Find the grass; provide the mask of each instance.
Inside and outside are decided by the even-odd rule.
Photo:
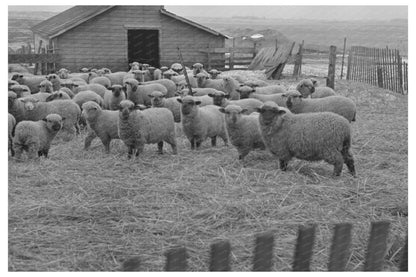
[[[276,159],[266,151],[252,151],[243,162],[238,161],[234,146],[225,147],[220,139],[217,147],[211,148],[209,141],[204,142],[201,151],[192,151],[183,134],[178,132],[178,155],[172,155],[168,146],[164,155],[158,155],[156,145],[147,145],[143,154],[138,159],[128,160],[125,146],[118,140],[112,141],[111,154],[105,155],[100,141],[95,140],[88,152],[82,149],[85,132],[70,142],[55,140],[50,151],[50,158],[34,162],[17,163],[9,157],[9,225],[9,271],[118,271],[123,261],[135,256],[140,256],[142,271],[163,271],[165,259],[163,253],[172,247],[179,245],[186,246],[189,255],[188,266],[191,271],[208,271],[209,245],[219,239],[229,239],[232,248],[231,261],[233,271],[251,271],[255,234],[271,230],[275,237],[273,271],[290,271],[298,226],[310,223],[317,223],[314,251],[311,269],[315,271],[326,271],[333,228],[335,223],[348,222],[353,224],[352,243],[347,270],[356,271],[362,270],[371,221],[386,220],[391,222],[388,244],[392,251],[403,246],[408,226],[407,215],[408,185],[407,97],[363,84],[339,80],[335,84],[340,94],[350,97],[357,103],[358,113],[356,122],[352,124],[353,134],[352,150],[354,155],[358,177],[352,178],[345,167],[340,178],[331,177],[333,167],[323,162],[314,163],[293,159],[287,172],[280,171]],[[386,259],[384,271],[396,271],[398,255],[389,254]],[[291,78],[270,82],[292,87],[298,82]],[[263,75],[255,72],[242,72],[241,74]]]

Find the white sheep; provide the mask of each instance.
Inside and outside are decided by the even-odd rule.
[[[143,111],[139,110],[131,100],[123,100],[120,104],[118,127],[118,133],[120,138],[128,148],[128,158],[130,158],[136,150],[135,156],[137,157],[143,150],[145,144],[150,144],[157,143],[159,155],[163,153],[163,143],[164,141],[171,145],[173,154],[177,154],[177,149],[175,135],[175,127],[172,112],[165,108],[150,108]]]
[[[79,86],[79,85],[74,84],[74,88],[73,92],[76,94],[77,94],[82,91],[88,91],[86,90],[93,91],[103,98],[107,90],[107,88],[100,84],[96,83],[97,84],[88,84]]]
[[[181,111],[183,131],[190,142],[192,150],[199,149],[202,142],[209,137],[211,138],[211,145],[216,147],[216,140],[217,136],[221,137],[225,145],[228,145],[228,138],[225,125],[224,115],[219,111],[219,107],[213,105],[209,105],[201,107],[197,106],[202,102],[200,100],[196,100],[191,96],[186,96],[183,98],[178,98],[177,101],[182,104]]]
[[[26,76],[22,74],[14,74],[11,79],[17,81],[19,84],[28,86],[32,94],[33,93],[39,92],[39,86],[42,81],[46,80],[46,78],[41,76]]]
[[[72,99],[74,96],[75,95],[72,90],[67,87],[62,87],[57,91],[61,91],[65,93]]]
[[[174,97],[176,92],[176,85],[172,80],[164,79],[159,79],[161,80],[156,80],[139,83],[141,85],[156,84],[160,84],[164,86],[167,90],[167,92],[165,96],[168,98],[170,97]]]
[[[199,107],[201,107],[209,105],[214,105],[213,98],[208,95],[204,95],[200,96],[193,96],[194,101],[200,101]]]
[[[35,121],[22,121],[17,124],[15,128],[15,135],[13,139],[13,146],[15,153],[15,158],[18,162],[22,160],[23,151],[27,151],[28,159],[34,159],[43,155],[47,159],[52,140],[53,140],[62,127],[63,118],[57,114],[48,114],[43,120]]]
[[[173,63],[170,68],[171,69],[176,72],[176,73],[181,74],[183,69],[182,65],[179,63]]]
[[[118,128],[119,112],[117,111],[102,110],[100,106],[96,102],[88,101],[82,105],[82,115],[85,119],[89,127],[87,135],[84,142],[84,148],[85,150],[89,148],[91,144],[92,140],[98,136],[103,144],[105,148],[105,152],[108,153],[110,152],[110,143],[112,139],[119,139]]]
[[[195,76],[199,73],[203,73],[207,75],[208,77],[208,72],[205,71],[203,64],[199,63],[196,63],[192,65],[192,75]]]
[[[50,92],[56,91],[60,89],[61,88],[61,84],[62,82],[60,77],[56,74],[48,74],[46,77],[46,79],[52,83],[52,90]],[[47,90],[46,92],[48,92]]]
[[[222,72],[215,69],[211,69],[208,73],[209,73],[211,79],[217,79],[218,75],[222,74],[220,73]]]
[[[60,90],[58,91],[53,92],[46,98],[45,102],[48,102],[56,100],[69,100],[72,98],[65,92]]]
[[[103,86],[107,89],[110,87],[111,87],[112,83],[111,83],[110,79],[104,76],[97,76],[99,77],[95,77],[91,79],[90,78],[89,84],[99,84]]]
[[[259,100],[263,102],[272,101],[276,103],[278,105],[282,107],[286,107],[287,96],[287,92],[283,93],[265,94],[263,94],[255,93],[258,88],[254,88],[247,86],[242,86],[237,89],[238,94],[239,92],[240,94],[240,98],[243,99],[247,99],[247,98],[251,99],[255,99]]]
[[[11,91],[15,92],[17,96],[17,98],[20,98],[31,95],[31,94],[30,90],[28,86],[24,85],[16,84],[18,85],[13,85],[8,89]]]
[[[341,116],[328,112],[322,112],[306,114],[293,114],[280,108],[273,102],[267,102],[257,111],[260,113],[259,120],[262,136],[266,146],[272,154],[278,157],[281,169],[285,171],[290,160],[294,157],[305,160],[312,161],[316,161],[323,160],[334,166],[334,175],[339,177],[344,163],[346,164],[351,174],[355,176],[354,160],[350,151],[351,143],[351,129],[347,120]]]
[[[9,79],[8,80],[8,90],[10,90],[13,85],[20,85],[17,81]]]
[[[125,83],[126,91],[126,98],[136,104],[142,104],[146,106],[150,106],[151,104],[151,100],[149,96],[148,96],[151,92],[155,91],[159,91],[166,95],[167,91],[166,87],[160,84],[156,83],[149,84],[145,85],[140,85],[138,81],[134,79],[126,79],[124,85]]]
[[[326,112],[332,112],[340,115],[346,118],[350,122],[356,120],[356,106],[354,102],[350,99],[346,97],[337,95],[338,96],[330,96],[322,98],[311,99],[302,97],[301,93],[295,92],[287,96],[286,106],[290,109],[291,112],[296,114],[303,113]]]
[[[180,91],[178,91],[178,95],[179,94],[182,96],[190,95],[195,96],[199,96],[208,95],[211,93],[215,93],[219,91],[213,88],[192,88],[192,94],[189,94],[189,89],[187,88],[185,88]]]
[[[8,151],[11,151],[11,156],[13,157],[15,153],[13,147],[13,143],[14,129],[16,124],[16,120],[12,114],[8,113]]]
[[[149,96],[151,99],[151,103],[153,108],[159,108],[163,107],[169,109],[172,113],[174,118],[174,122],[181,122],[181,113],[180,108],[181,110],[181,104],[176,99],[180,97],[176,97],[166,98],[166,97],[162,92],[158,91],[153,91]]]
[[[41,82],[39,86],[39,92],[50,93],[52,93],[54,90],[53,84],[52,82],[48,80],[45,80]]]
[[[86,90],[84,91],[80,91],[80,92],[76,94],[72,100],[74,102],[81,108],[84,103],[88,101],[93,101],[100,105],[102,108],[103,104],[103,98],[95,92],[90,90]]]
[[[171,69],[168,69],[163,71],[162,69],[163,67],[161,68],[162,72],[162,75],[164,79],[168,79],[172,80],[172,77],[180,76],[184,76],[182,75],[180,75],[176,72]]]
[[[50,98],[51,94],[52,93],[42,92],[37,92],[39,93],[35,93],[28,96],[23,97],[22,100],[23,100],[29,97],[32,99],[35,99],[41,102],[46,102],[49,96]]]
[[[221,79],[214,79],[216,80],[209,79],[209,77],[203,73],[199,73],[196,75],[198,87],[201,88],[213,88],[217,90],[222,91],[230,95],[231,100],[238,100],[240,96],[236,90],[239,86],[237,81],[231,77],[225,77]]]
[[[125,92],[124,94],[123,87],[120,85],[112,85],[106,92],[104,96],[104,99],[103,108],[109,110],[117,110],[119,109],[119,105],[121,101],[126,99]]]
[[[110,73],[103,75],[106,77],[111,81],[111,85],[123,85],[123,81],[126,75],[127,77],[128,73],[123,71],[117,71],[119,72]],[[134,74],[131,75],[134,76]]]
[[[263,87],[270,86],[268,85],[270,84],[265,81],[258,79],[248,79],[250,80],[246,80],[242,82],[241,81],[242,85],[244,85],[249,86],[254,88],[255,87]]]
[[[231,104],[239,106],[246,110],[246,113],[249,114],[256,111],[257,108],[262,106],[263,102],[259,100],[248,98],[250,99],[229,100],[227,99],[228,95],[221,91],[218,91],[214,93],[210,93],[209,96],[213,98],[213,104],[217,106],[224,107],[225,107]]]
[[[259,120],[259,113],[255,112],[248,115],[244,115],[245,109],[243,109],[239,106],[233,105],[229,105],[224,108],[220,107],[219,111],[225,114],[225,120],[228,134],[232,145],[234,145],[238,151],[239,157],[242,160],[251,150],[256,148],[264,150],[265,148],[264,142],[260,131]]]
[[[306,99],[310,94],[311,98],[322,98],[330,96],[335,96],[336,94],[334,90],[332,88],[328,87],[318,87],[318,84],[316,80],[312,78],[308,79],[304,79],[299,82],[296,88],[302,95]]]
[[[153,80],[157,80],[162,79],[163,76],[162,73],[161,69],[155,68],[153,72]]]
[[[60,115],[63,119],[63,126],[62,130],[70,135],[64,139],[68,140],[72,139],[75,134],[79,132],[79,127],[78,123],[80,118],[81,112],[80,107],[75,103],[71,100],[57,100],[49,102],[41,102],[33,97],[32,96],[26,97],[22,99],[18,99],[14,101],[12,109],[9,108],[10,113],[15,117],[17,122],[24,120],[36,121],[45,118],[48,114],[55,113]]]
[[[188,88],[186,80],[184,75],[179,75],[181,76],[173,76],[170,78],[176,85],[176,91],[180,91],[186,88]],[[191,86],[191,88],[198,88],[197,80],[196,77],[189,75],[188,76],[189,82]]]

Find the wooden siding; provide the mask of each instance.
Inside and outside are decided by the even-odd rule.
[[[61,57],[61,62],[58,67],[63,67],[76,71],[83,67],[107,67],[115,71],[128,70],[127,51],[127,29],[139,26],[149,29],[159,29],[160,53],[160,61],[161,65],[169,65],[179,60],[178,58],[177,45],[181,49],[184,59],[186,65],[189,66],[196,62],[207,63],[207,55],[199,51],[200,48],[207,48],[209,43],[213,47],[224,47],[224,38],[210,34],[193,26],[189,25],[165,15],[159,14],[160,6],[117,6],[97,16],[57,37],[57,50]]]

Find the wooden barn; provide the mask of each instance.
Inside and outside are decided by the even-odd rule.
[[[209,28],[165,10],[163,6],[121,6],[75,6],[38,24],[31,28],[34,35],[35,49],[39,48],[40,42],[42,47],[46,46],[51,51],[60,55],[55,68],[66,68],[76,72],[83,67],[109,68],[113,71],[125,71],[129,68],[128,64],[134,61],[150,64],[157,67],[179,62],[177,47],[181,49],[185,65],[190,66],[196,62],[206,63],[208,59],[207,53],[201,52],[201,49],[209,48],[224,47],[227,36]]]

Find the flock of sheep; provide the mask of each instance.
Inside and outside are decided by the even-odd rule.
[[[217,77],[222,73],[214,69],[207,73],[202,64],[196,62],[190,70],[176,63],[168,67],[157,68],[134,62],[128,72],[112,72],[108,68],[96,69],[83,68],[80,73],[72,73],[62,68],[55,74],[36,76],[25,73],[10,73],[8,88],[9,132],[9,150],[17,161],[22,161],[25,150],[29,159],[47,155],[52,141],[60,131],[69,140],[80,133],[80,125],[86,125],[87,133],[83,148],[88,149],[93,139],[99,136],[108,154],[112,139],[121,139],[128,148],[128,158],[141,154],[145,144],[157,143],[159,153],[163,153],[163,142],[170,144],[173,154],[177,153],[175,123],[180,123],[192,149],[198,149],[203,141],[210,137],[212,146],[216,146],[216,140],[219,136],[227,146],[229,142],[237,149],[241,160],[253,149],[267,149],[279,159],[280,168],[286,171],[288,163],[293,157],[310,161],[323,160],[334,166],[334,175],[339,176],[345,163],[351,174],[355,176],[354,160],[350,151],[351,143],[351,121],[355,121],[356,107],[353,101],[346,97],[338,95],[330,88],[320,87],[314,79],[304,79],[292,90],[256,79],[244,79],[236,73],[222,78]],[[191,88],[188,87],[184,74],[186,69]]]

